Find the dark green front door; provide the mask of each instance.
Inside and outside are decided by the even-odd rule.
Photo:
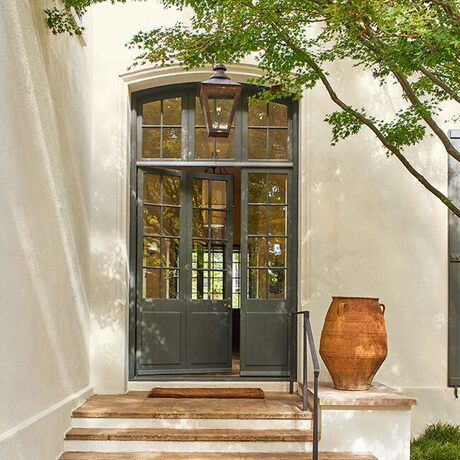
[[[232,334],[231,291],[232,209],[232,178],[228,175],[203,174],[155,169],[140,169],[138,175],[137,238],[135,367],[137,375],[215,372],[226,372],[231,370]]]
[[[283,169],[247,169],[242,172],[242,275],[241,332],[241,376],[289,376],[289,346],[291,335],[291,314],[294,305],[296,280],[294,275],[295,239],[292,211],[292,172]]]

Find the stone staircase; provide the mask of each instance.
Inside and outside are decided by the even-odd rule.
[[[65,436],[65,452],[59,460],[103,460],[116,459],[120,460],[179,459],[261,459],[311,459],[312,441],[312,413],[301,411],[301,397],[280,392],[266,393],[265,399],[167,399],[147,398],[147,392],[130,392],[124,395],[95,395],[73,412],[72,426]],[[325,460],[376,460],[374,456],[363,454],[322,453],[320,459]]]

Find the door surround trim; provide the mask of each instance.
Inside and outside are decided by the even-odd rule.
[[[107,153],[111,166],[116,172],[111,188],[114,205],[114,211],[112,215],[114,235],[111,239],[115,248],[109,256],[117,263],[113,275],[114,284],[113,295],[110,299],[104,300],[104,305],[112,305],[113,313],[117,326],[103,333],[97,318],[92,319],[91,336],[98,337],[91,349],[92,360],[91,371],[91,378],[97,391],[121,393],[128,390],[129,374],[129,227],[130,201],[130,169],[131,127],[131,93],[143,89],[173,84],[199,81],[202,76],[209,76],[211,66],[188,72],[177,66],[162,68],[148,66],[136,71],[120,73],[118,77],[118,86],[116,106],[116,147]],[[306,118],[310,118],[311,110],[311,90],[306,90],[303,97],[299,102],[299,140],[298,171],[301,178],[298,182],[299,190],[299,198],[298,209],[302,208],[303,212],[299,214],[298,230],[299,253],[298,308],[308,306],[311,297],[310,238],[310,202],[311,198],[310,181],[311,128]],[[243,64],[232,66],[232,73],[238,81],[245,82],[252,77],[264,74],[255,64]],[[103,342],[116,349],[108,355],[105,350],[100,348],[100,332],[104,334]],[[107,308],[98,304],[94,314],[98,316],[101,308]],[[298,363],[298,373],[301,368]]]

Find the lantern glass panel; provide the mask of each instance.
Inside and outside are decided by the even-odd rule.
[[[239,85],[202,82],[200,90],[200,94],[201,104],[208,131],[209,137],[228,137],[233,120],[237,102],[238,102],[241,89]]]

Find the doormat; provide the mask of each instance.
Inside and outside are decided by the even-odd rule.
[[[148,397],[151,398],[193,398],[226,399],[264,399],[264,393],[262,389],[258,388],[163,388],[155,387],[149,392]]]

